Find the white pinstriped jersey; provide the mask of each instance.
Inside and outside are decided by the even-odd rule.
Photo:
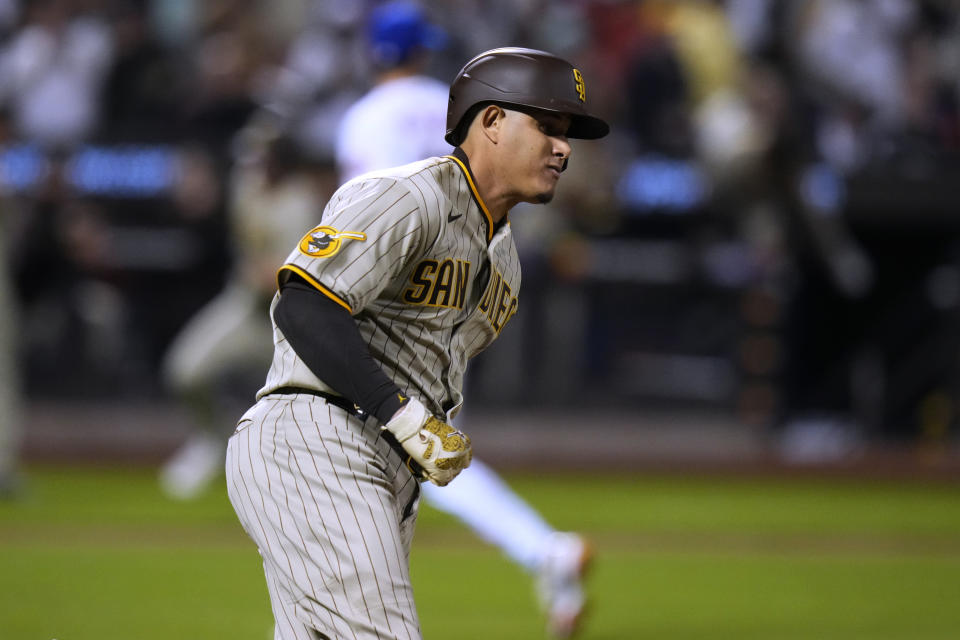
[[[462,402],[463,377],[469,358],[480,352],[494,340],[517,309],[521,269],[509,223],[495,228],[462,158],[446,155],[360,176],[342,186],[327,205],[320,223],[303,238],[280,271],[281,282],[290,273],[298,274],[353,315],[373,356],[403,391],[420,399],[435,415],[455,416]],[[285,386],[332,391],[308,369],[274,323],[275,354],[266,382],[258,397]]]

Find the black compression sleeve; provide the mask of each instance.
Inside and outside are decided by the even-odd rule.
[[[282,286],[280,298],[274,312],[274,320],[299,357],[303,360],[314,374],[338,393],[356,404],[367,413],[386,423],[402,405],[399,387],[386,374],[370,353],[360,334],[355,321],[348,311],[314,288],[294,276]]]

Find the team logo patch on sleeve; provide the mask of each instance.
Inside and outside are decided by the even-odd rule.
[[[300,242],[298,248],[301,253],[308,256],[318,258],[328,257],[335,254],[340,248],[343,241],[348,240],[366,241],[366,233],[354,231],[341,231],[329,226],[318,226],[306,234]]]

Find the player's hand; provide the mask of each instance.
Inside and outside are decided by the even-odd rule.
[[[412,470],[411,460],[422,468],[424,478],[439,486],[444,486],[450,482],[465,468],[470,464],[472,457],[471,441],[467,435],[432,416],[420,401],[411,398],[409,402],[401,408],[383,428],[390,431],[409,455],[408,465]]]

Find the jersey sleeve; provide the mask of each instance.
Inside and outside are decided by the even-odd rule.
[[[279,271],[278,278],[281,286],[294,272],[353,314],[358,313],[380,294],[389,282],[405,269],[414,256],[422,252],[426,224],[422,204],[405,185],[394,178],[373,178],[347,183],[328,203],[319,226],[313,228],[302,238]]]

